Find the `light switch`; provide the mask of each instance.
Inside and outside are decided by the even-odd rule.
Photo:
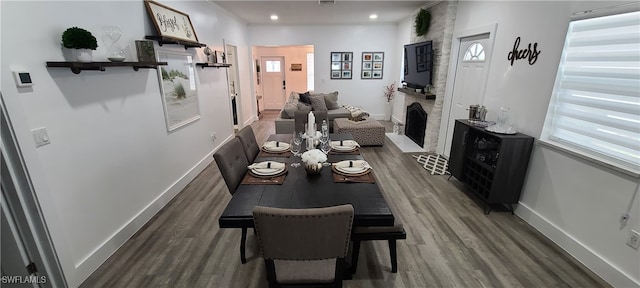
[[[50,144],[50,139],[47,132],[46,127],[40,127],[42,128],[33,129],[32,132],[33,137],[37,148],[38,147],[39,147]]]

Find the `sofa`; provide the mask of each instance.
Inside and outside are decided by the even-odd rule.
[[[278,134],[291,134],[294,132],[295,120],[294,120],[296,111],[300,111],[308,113],[310,111],[326,111],[329,124],[330,132],[333,128],[333,120],[337,118],[348,118],[352,115],[350,111],[342,107],[338,103],[338,91],[328,93],[304,92],[305,93],[292,92],[290,96],[275,121],[275,132]]]

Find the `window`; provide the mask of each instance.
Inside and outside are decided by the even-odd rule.
[[[484,47],[479,43],[477,42],[473,42],[468,48],[464,55],[463,60],[463,61],[468,62],[481,62],[485,61],[485,54]]]
[[[314,53],[307,53],[307,91],[313,91],[314,89]]]
[[[569,26],[543,131],[542,140],[554,144],[592,159],[630,171],[637,175],[640,170],[640,52],[640,12],[634,12],[602,17],[572,21]]]
[[[277,73],[281,72],[281,66],[280,61],[265,61],[266,67],[266,72],[270,73],[279,72]]]

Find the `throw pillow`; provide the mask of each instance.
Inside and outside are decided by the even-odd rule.
[[[312,110],[312,106],[302,102],[303,101],[300,101],[297,106],[298,111],[301,111],[307,113],[311,111]],[[293,113],[295,114],[295,112]],[[295,117],[295,115],[293,116]]]
[[[298,111],[298,105],[291,102],[287,102],[283,108],[283,112],[281,114],[281,118],[286,119],[284,118],[293,119],[295,116],[295,112]],[[285,113],[287,117],[283,117],[285,116]]]
[[[305,93],[298,94],[300,95],[300,97],[299,101],[310,105],[312,104],[310,98],[310,94],[309,92],[305,92]]]
[[[338,91],[334,91],[334,92],[326,94],[323,94],[327,109],[329,110],[333,110],[341,108],[340,107],[338,103]]]
[[[320,95],[316,96],[312,96],[310,97],[312,109],[314,111],[326,111],[328,110],[325,102],[325,98],[323,95]]]

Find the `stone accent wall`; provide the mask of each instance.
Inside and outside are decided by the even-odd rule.
[[[434,54],[433,73],[433,88],[432,92],[436,95],[436,100],[429,100],[421,99],[405,94],[405,101],[403,110],[402,121],[406,118],[406,107],[414,102],[419,102],[428,114],[427,128],[425,134],[425,143],[423,148],[428,152],[435,152],[437,147],[439,131],[441,123],[443,105],[451,52],[451,44],[455,23],[455,18],[457,7],[457,1],[443,1],[436,5],[427,9],[431,14],[431,23],[428,34],[418,37],[415,32],[415,28],[412,28],[411,34],[412,43],[416,43],[431,40],[433,43]],[[415,14],[410,17],[415,19]]]

